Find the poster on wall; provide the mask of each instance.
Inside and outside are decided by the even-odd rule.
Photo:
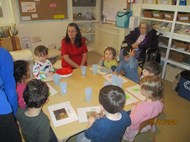
[[[21,41],[22,47],[23,49],[27,49],[32,48],[31,39],[30,37],[21,37]]]

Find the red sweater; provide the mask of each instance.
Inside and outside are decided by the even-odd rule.
[[[76,64],[80,65],[82,61],[83,55],[83,53],[87,53],[88,51],[86,45],[85,40],[86,39],[82,38],[82,45],[79,49],[76,44],[68,43],[67,44],[64,38],[62,41],[61,55],[69,55],[69,58],[75,62]],[[62,66],[63,68],[68,67],[74,68],[65,61],[63,57],[62,60]],[[87,62],[84,64],[87,65]]]

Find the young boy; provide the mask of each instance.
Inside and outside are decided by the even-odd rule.
[[[16,117],[18,121],[21,128],[22,133],[25,140],[25,141],[32,142],[57,142],[57,139],[52,129],[51,129],[49,120],[47,116],[41,111],[43,106],[46,102],[48,98],[49,90],[49,89],[46,83],[40,80],[34,79],[27,83],[26,89],[24,90],[23,97],[25,102],[27,106],[27,108],[26,110],[20,109],[19,108],[16,114]]]
[[[152,75],[160,76],[162,71],[162,69],[159,63],[155,61],[150,61],[148,62],[147,62],[144,64],[141,78],[145,77],[146,76],[154,76]]]
[[[37,57],[37,61],[35,63],[33,67],[33,74],[36,79],[42,79],[42,80],[47,78],[48,77],[52,77],[54,70],[52,65],[50,61],[47,59],[48,55],[48,48],[44,47],[46,46],[41,45],[39,46],[37,46],[34,51],[35,56]]]
[[[88,125],[88,129],[83,133],[79,134],[78,138],[77,136],[77,141],[80,142],[87,142],[91,140],[91,142],[120,142],[124,133],[125,129],[131,124],[131,121],[127,112],[123,110],[122,109],[125,103],[126,97],[124,91],[119,87],[111,85],[109,85],[102,88],[99,93],[99,101],[105,115],[101,118],[97,119],[93,117],[90,117],[89,120]]]
[[[137,83],[139,83],[138,67],[138,60],[134,58],[135,52],[135,51],[129,48],[124,48],[123,50],[123,54],[124,58],[120,61],[119,66],[115,69],[114,73],[115,71],[118,75],[122,70],[124,72],[124,76],[129,79]]]

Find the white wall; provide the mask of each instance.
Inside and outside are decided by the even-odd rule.
[[[39,37],[41,38],[41,42],[36,43],[32,43],[32,51],[37,45],[38,45],[42,44],[48,47],[48,45],[53,44],[55,44],[57,48],[59,48],[61,44],[61,41],[65,34],[68,23],[72,22],[72,1],[70,0],[66,1],[68,2],[68,19],[60,21],[57,20],[53,21],[44,21],[24,22],[20,22],[20,19],[17,2],[16,0],[11,0],[12,7],[14,15],[14,20],[16,24],[19,31],[19,33],[18,35],[20,39],[23,37],[30,37],[32,42],[32,38],[35,37]]]

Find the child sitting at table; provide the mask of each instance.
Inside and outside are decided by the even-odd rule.
[[[19,108],[16,114],[16,118],[18,121],[21,128],[22,133],[25,140],[25,141],[30,142],[57,142],[57,139],[52,129],[51,128],[49,120],[47,116],[43,113],[42,108],[43,106],[46,102],[48,98],[49,93],[49,89],[46,83],[40,80],[34,79],[28,82],[23,94],[23,97],[25,102],[27,106],[26,110],[20,109]]]
[[[99,93],[99,103],[101,104],[101,108],[102,108],[105,115],[105,116],[96,119],[95,117],[89,117],[88,124],[88,129],[83,133],[79,134],[77,138],[77,142],[120,142],[124,133],[125,129],[131,124],[131,121],[129,117],[127,112],[123,110],[122,109],[125,103],[126,98],[125,93],[120,87],[115,86],[111,85],[107,85],[102,88]]]
[[[106,68],[107,70],[107,72],[113,72],[117,66],[118,64],[116,60],[116,52],[114,48],[112,47],[106,47],[106,49],[104,51],[104,57],[101,58],[99,62],[99,66],[100,65]]]
[[[119,65],[115,70],[114,72],[118,73],[117,74],[121,73],[122,70],[124,72],[124,76],[129,79],[137,83],[139,83],[138,67],[138,61],[135,57],[134,59],[135,51],[136,50],[128,48],[124,48],[123,53],[124,58],[120,61]]]
[[[30,76],[29,71],[29,69],[27,61],[22,60],[18,60],[14,62],[14,76],[16,83],[16,90],[18,97],[18,103],[20,108],[23,109],[27,106],[26,105],[23,98],[23,93],[26,86],[27,78],[28,80]]]
[[[47,59],[48,55],[48,48],[44,47],[46,46],[41,45],[39,46],[37,46],[34,51],[34,53],[37,59],[33,67],[33,74],[36,79],[43,79],[41,80],[48,78],[46,77],[50,77],[50,79],[53,75],[54,69],[50,61]]]
[[[127,128],[123,138],[128,141],[133,141],[135,137],[138,133],[139,127],[141,123],[152,118],[156,117],[162,112],[163,108],[163,85],[161,79],[157,76],[146,76],[142,78],[140,82],[141,88],[141,94],[145,96],[146,98],[146,100],[142,102],[140,102],[135,106],[132,107],[131,110],[130,116],[131,120],[131,125]],[[144,129],[144,132],[146,132],[151,129],[151,126],[149,124],[146,128],[142,128]]]
[[[155,75],[160,76],[162,71],[162,69],[159,63],[155,61],[151,61],[147,62],[144,64],[142,73],[141,78],[145,77],[146,76],[151,76]]]

